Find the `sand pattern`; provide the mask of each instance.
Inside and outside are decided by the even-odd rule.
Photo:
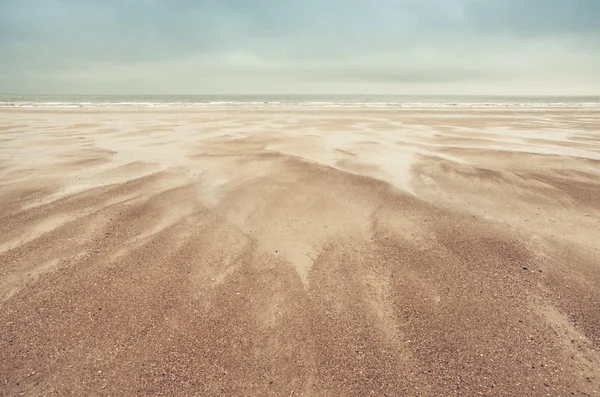
[[[600,113],[585,109],[411,109],[225,108],[205,109],[0,109],[0,395],[70,395],[291,396],[596,395],[600,388]]]

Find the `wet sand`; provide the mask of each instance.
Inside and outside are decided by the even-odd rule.
[[[520,110],[247,108],[207,109],[0,109],[0,395],[145,396],[409,396],[486,395],[509,396],[600,395],[600,115],[593,109]]]

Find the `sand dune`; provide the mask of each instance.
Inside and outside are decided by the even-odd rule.
[[[600,392],[600,117],[594,110],[408,109],[237,108],[197,109],[0,109],[0,395],[72,395],[291,396],[594,395]]]

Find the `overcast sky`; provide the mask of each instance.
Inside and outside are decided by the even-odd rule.
[[[85,0],[0,0],[0,93],[135,94],[457,94],[600,95],[600,0]]]

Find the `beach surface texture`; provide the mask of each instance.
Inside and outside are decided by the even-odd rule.
[[[600,396],[600,114],[597,108],[544,107],[418,108],[229,105],[203,107],[2,107],[0,113],[0,396],[476,396]]]

